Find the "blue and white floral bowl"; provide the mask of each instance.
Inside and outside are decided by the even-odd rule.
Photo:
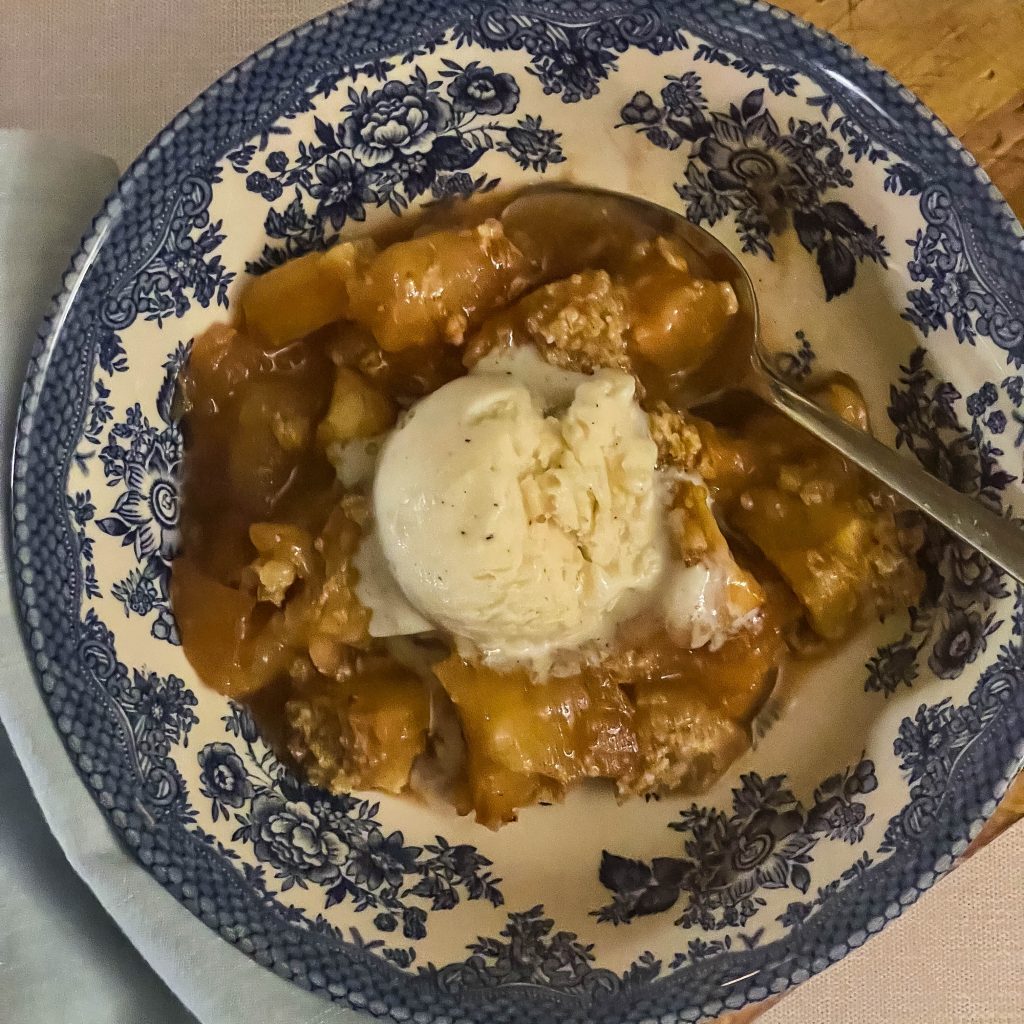
[[[174,897],[241,950],[300,985],[398,1022],[698,1021],[784,991],[862,944],[950,869],[993,809],[1024,755],[1024,604],[1019,590],[975,554],[932,531],[923,556],[929,584],[921,606],[859,636],[758,722],[756,746],[698,806],[683,798],[617,806],[607,795],[576,791],[561,808],[534,808],[497,835],[463,819],[379,795],[330,796],[289,777],[262,743],[247,713],[202,687],[182,655],[166,587],[176,536],[182,437],[170,411],[174,379],[194,336],[229,312],[245,275],[443,197],[562,178],[637,193],[685,211],[741,252],[762,293],[767,333],[797,376],[832,367],[850,371],[864,387],[879,433],[948,481],[1009,513],[1019,503],[1024,417],[1024,244],[1020,228],[968,153],[900,86],[826,36],[768,6],[729,0],[551,0],[543,2],[395,0],[356,3],[290,34],[233,70],[180,115],[128,172],[76,258],[25,385],[14,471],[14,572],[26,638],[47,704],[85,783],[123,841]]]

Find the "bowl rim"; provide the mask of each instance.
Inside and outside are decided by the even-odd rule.
[[[1024,758],[1024,694],[986,727],[984,743],[973,743],[955,767],[930,829],[943,853],[922,864],[915,856],[928,846],[923,841],[906,859],[895,853],[872,870],[871,878],[888,880],[884,901],[864,881],[848,885],[806,923],[766,946],[705,961],[652,982],[641,998],[621,991],[606,1004],[561,1001],[548,991],[531,992],[524,1002],[498,990],[466,994],[444,1007],[431,1005],[426,1020],[441,1019],[445,1011],[490,1021],[505,1015],[524,1020],[598,1021],[673,1013],[688,1021],[737,1009],[782,992],[838,960],[898,916],[952,866],[994,810],[996,802]],[[40,394],[77,314],[90,272],[96,272],[106,246],[134,202],[146,202],[147,185],[179,144],[196,135],[191,167],[221,159],[231,143],[203,126],[224,98],[250,87],[270,101],[301,93],[316,76],[317,67],[302,50],[303,42],[337,40],[331,59],[336,66],[343,55],[362,61],[399,53],[436,36],[460,20],[500,5],[484,0],[392,0],[385,20],[375,0],[354,0],[286,32],[229,70],[182,110],[126,170],[82,240],[36,339],[21,394],[9,476],[10,513],[5,539],[22,640],[45,700],[48,686],[38,659],[39,613],[17,571],[21,555],[33,555],[33,543],[16,536],[26,507],[22,496],[34,450]],[[937,116],[894,78],[830,34],[789,13],[756,0],[653,0],[642,5],[691,33],[743,52],[759,48],[808,76],[828,74],[841,101],[890,139],[893,152],[909,151],[899,135],[906,133],[922,147],[913,156],[964,203],[965,217],[996,253],[990,282],[1008,292],[1024,293],[1024,231],[982,168]],[[293,959],[300,948],[308,961],[299,983],[374,1012],[423,1003],[412,991],[419,979],[341,941],[304,942],[300,934],[282,948]],[[638,8],[627,0],[539,0],[502,5],[504,9],[583,22],[633,13]],[[233,138],[248,139],[281,114],[281,101],[251,120],[235,118]],[[261,924],[277,936],[296,926],[270,913]],[[989,791],[985,800],[968,793],[964,778],[984,778]],[[367,34],[379,44],[354,50],[345,40]],[[378,995],[375,1002],[348,983],[353,978]],[[124,843],[125,830],[104,806],[103,811]],[[279,89],[275,72],[293,83],[290,90]],[[985,673],[1000,671],[995,655]],[[93,281],[95,296],[102,294],[102,281]],[[136,846],[128,846],[150,874]],[[87,774],[76,761],[76,769],[88,786]],[[178,901],[190,902],[164,882]]]

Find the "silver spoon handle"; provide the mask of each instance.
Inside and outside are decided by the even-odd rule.
[[[766,398],[780,411],[820,438],[980,552],[1019,581],[1024,582],[1024,528],[936,479],[915,462],[900,456],[877,440],[821,408],[794,389],[762,363],[766,372],[762,378]]]

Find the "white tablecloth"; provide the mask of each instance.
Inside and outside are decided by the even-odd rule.
[[[13,635],[10,607],[0,598],[0,703],[49,824],[67,852],[66,860],[32,801],[24,776],[0,733],[0,1020],[8,1024],[180,1024],[197,1017],[205,1024],[339,1024],[355,1017],[293,988],[240,955],[173,901],[114,845],[101,817],[76,777],[45,714]],[[41,0],[4,0],[0,28],[0,125],[38,129],[111,155],[123,166],[164,123],[222,71],[283,30],[329,6],[322,0],[86,0],[50,5]],[[997,840],[866,946],[789,996],[762,1019],[767,1024],[1018,1024],[1024,1020],[1024,986],[1019,961],[1024,944],[1024,825]],[[55,281],[60,257],[40,252],[38,263],[19,256],[18,272],[35,275],[39,283],[16,325],[0,301],[0,394],[6,398],[21,358],[19,344]],[[91,201],[87,179],[71,177],[80,188],[67,188],[52,232],[55,246]],[[3,255],[4,235],[0,224],[0,268],[12,266]],[[0,161],[0,204],[6,183]]]

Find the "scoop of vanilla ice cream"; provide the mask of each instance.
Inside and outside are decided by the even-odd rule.
[[[666,573],[662,586],[661,609],[669,636],[683,648],[692,650],[706,647],[713,651],[743,629],[755,626],[760,621],[761,607],[737,607],[730,599],[730,577],[736,567],[730,556],[723,558],[709,558],[689,567],[675,562]]]
[[[487,354],[476,364],[471,373],[503,376],[514,380],[526,388],[543,412],[548,413],[568,407],[574,399],[577,388],[591,379],[590,375],[565,369],[551,364],[541,355],[533,345],[516,345],[509,347],[500,347]]]
[[[481,371],[453,381],[419,402],[385,441],[378,462],[373,491],[375,527],[385,559],[402,592],[419,613],[477,651],[492,665],[524,664],[544,675],[562,652],[596,649],[657,585],[664,568],[663,514],[657,489],[657,453],[646,418],[636,403],[633,378],[612,369],[575,380],[559,415],[546,415],[546,402],[512,374],[483,366]],[[559,389],[539,388],[548,398]]]

